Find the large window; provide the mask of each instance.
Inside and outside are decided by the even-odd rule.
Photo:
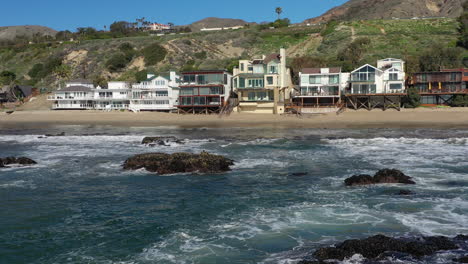
[[[273,85],[273,78],[274,77],[270,76],[268,77],[267,78],[267,84],[269,85]]]
[[[221,87],[211,87],[210,90],[210,94],[213,95],[220,95],[221,93],[221,89],[222,91]]]
[[[206,105],[206,97],[195,97],[193,98],[194,102],[194,105]]]
[[[192,105],[192,97],[181,97],[181,105]]]
[[[248,87],[253,88],[259,88],[263,87],[263,79],[248,79]]]
[[[320,84],[321,82],[321,76],[315,76],[311,75],[310,77],[309,75],[309,83],[312,84]]]
[[[273,91],[251,91],[253,92],[248,92],[248,101],[273,101],[274,96],[273,95]]]
[[[185,83],[195,83],[196,79],[194,78],[197,76],[193,75],[184,75],[183,78]]]
[[[239,80],[239,88],[245,88],[245,78],[240,77]]]
[[[180,91],[180,95],[194,95],[194,89],[192,88],[182,88]]]
[[[389,79],[390,81],[394,81],[398,80],[398,73],[389,73]]]
[[[422,74],[421,76],[421,80],[424,82],[427,82],[427,74]]]
[[[401,90],[402,88],[402,84],[400,83],[396,83],[398,84],[390,84],[390,89],[393,89],[391,90],[396,89]]]
[[[277,74],[278,72],[278,66],[276,65],[271,65],[269,68],[269,73],[272,74]]]
[[[375,81],[375,70],[373,67],[367,66],[365,67],[364,67],[358,71],[353,73],[352,76],[352,81],[364,82],[369,81]]]
[[[167,97],[168,95],[168,91],[156,91],[156,96],[159,97]]]
[[[330,75],[329,78],[329,84],[338,84],[339,82],[339,75]]]
[[[210,95],[210,88],[208,87],[202,87],[200,88],[199,89],[199,94],[202,95]]]
[[[352,87],[352,94],[375,94],[376,92],[376,85],[360,84],[353,84]]]
[[[451,76],[450,80],[452,81],[456,81],[457,79],[457,73],[451,73]]]

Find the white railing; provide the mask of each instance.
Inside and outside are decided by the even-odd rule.
[[[61,96],[53,95],[46,98],[49,100],[91,100],[95,98],[92,96]]]

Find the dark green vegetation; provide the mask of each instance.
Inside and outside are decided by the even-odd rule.
[[[149,72],[161,73],[171,70],[224,69],[232,70],[240,59],[247,59],[278,51],[282,46],[288,50],[288,63],[296,74],[302,67],[342,67],[344,71],[350,71],[365,63],[375,64],[376,60],[388,57],[401,58],[407,62],[407,73],[425,70],[433,70],[463,66],[463,62],[468,63],[468,54],[462,40],[466,34],[464,15],[459,19],[443,18],[433,19],[405,20],[331,21],[327,24],[311,26],[287,26],[289,22],[286,17],[266,25],[250,25],[242,29],[211,32],[201,32],[160,36],[142,35],[127,24],[115,22],[107,36],[90,28],[80,28],[77,33],[59,32],[56,37],[62,41],[45,40],[34,44],[25,44],[21,42],[0,48],[0,71],[7,71],[16,74],[16,82],[54,89],[59,83],[72,78],[86,78],[102,84],[110,80],[133,81],[145,80],[145,74]],[[75,41],[68,41],[71,35]]]

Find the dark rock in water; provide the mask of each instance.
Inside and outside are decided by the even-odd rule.
[[[366,185],[375,184],[394,183],[411,184],[415,184],[415,182],[411,180],[411,177],[407,176],[399,170],[393,169],[384,169],[377,172],[373,177],[369,175],[355,175],[345,180],[345,185],[348,186]]]
[[[33,160],[25,157],[17,157],[19,158],[13,157],[8,157],[4,158],[0,158],[0,167],[6,167],[9,165],[20,165],[25,166],[37,164],[38,163]]]
[[[454,262],[463,263],[468,263],[468,255],[465,256],[457,259],[453,259]]]
[[[65,136],[65,132],[62,132],[58,134],[45,134],[45,137],[58,137]]]
[[[170,136],[168,137],[146,137],[142,140],[142,144],[144,144],[152,146],[158,145],[161,146],[169,146],[170,142],[171,143],[183,144],[184,142],[180,140],[175,137]]]
[[[411,195],[414,193],[409,190],[399,190],[399,193],[398,191],[397,195],[401,195],[403,196],[407,195]]]
[[[433,237],[423,237],[419,239],[412,239],[414,240],[392,238],[382,235],[378,235],[364,239],[357,239],[347,240],[333,247],[320,248],[312,255],[320,261],[329,260],[344,260],[345,258],[349,258],[356,254],[359,254],[368,259],[378,259],[384,252],[399,252],[409,254],[413,256],[419,257],[433,254],[441,250],[452,250],[460,248],[448,238],[439,236]]]
[[[347,186],[366,185],[374,184],[374,181],[372,176],[364,174],[360,174],[362,175],[355,175],[345,180],[345,185]]]
[[[464,241],[468,241],[468,235],[464,235],[460,234],[456,236],[455,239],[455,240]]]
[[[160,174],[187,173],[188,172],[213,173],[225,172],[230,170],[230,166],[234,165],[233,161],[222,156],[210,154],[204,151],[200,154],[182,153],[167,154],[163,153],[151,153],[136,155],[126,160],[123,166],[124,170],[135,170],[143,168],[150,172],[154,172]]]
[[[412,178],[406,175],[402,172],[398,170],[394,169],[385,169],[378,171],[374,176],[374,181],[377,183],[397,183],[410,184],[414,184],[416,183],[410,179]]]
[[[301,177],[299,176],[306,176],[309,174],[306,172],[299,172],[295,173],[293,173],[289,176]]]

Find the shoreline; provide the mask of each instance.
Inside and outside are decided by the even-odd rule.
[[[17,111],[10,115],[0,112],[0,129],[17,128],[33,128],[48,127],[60,125],[94,125],[124,127],[167,127],[190,128],[295,128],[328,129],[354,129],[377,128],[405,128],[409,129],[424,128],[468,129],[468,108],[457,108],[441,109],[419,108],[417,109],[404,109],[400,112],[393,110],[382,111],[378,110],[369,111],[363,110],[348,110],[340,115],[333,113],[297,116],[293,115],[283,115],[234,113],[230,116],[221,118],[216,115],[183,115],[154,112],[142,112],[138,113],[122,112],[83,111],[79,110],[63,111]]]

